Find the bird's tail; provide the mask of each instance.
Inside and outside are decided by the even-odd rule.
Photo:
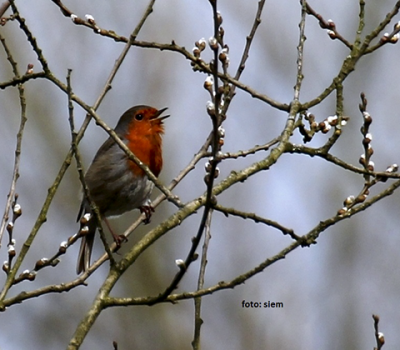
[[[88,270],[90,266],[90,260],[96,231],[97,225],[97,221],[95,213],[92,212],[89,205],[82,203],[81,209],[79,214],[78,219],[81,225],[79,233],[82,237],[77,263],[76,271],[78,275],[79,274]]]

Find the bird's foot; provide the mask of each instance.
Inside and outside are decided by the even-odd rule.
[[[124,235],[119,235],[113,234],[113,237],[118,249],[120,248],[123,242],[127,242],[128,240],[128,238]]]
[[[150,205],[143,205],[145,206],[141,206],[139,209],[141,213],[145,213],[144,225],[150,223],[151,216],[154,211],[154,208]]]
[[[106,218],[104,218],[104,221],[106,224],[113,237],[114,241],[116,244],[118,249],[121,247],[122,243],[128,241],[128,238],[125,236],[121,234],[121,235],[116,234],[112,228],[110,224]]]

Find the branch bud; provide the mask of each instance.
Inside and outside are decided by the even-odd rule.
[[[340,209],[337,213],[338,216],[343,216],[348,210],[348,208],[346,207],[344,207]]]
[[[394,35],[393,35],[390,40],[390,43],[394,44],[397,43],[398,39],[399,39],[399,35],[398,33]]]
[[[8,247],[8,256],[11,258],[15,257],[16,253],[15,250],[15,246],[12,244],[11,243]]]
[[[391,173],[396,172],[398,170],[398,166],[397,164],[393,164],[389,166],[386,170],[386,172]]]
[[[62,254],[64,254],[66,251],[68,247],[68,243],[65,241],[63,241],[60,245],[59,249],[59,253]]]
[[[22,209],[21,207],[18,203],[14,205],[13,210],[13,214],[15,215],[15,219],[21,215],[22,213]]]
[[[212,117],[215,117],[215,106],[213,102],[209,101],[208,101],[206,105],[207,110],[208,114]]]
[[[336,115],[332,116],[330,116],[327,118],[327,122],[332,126],[336,126],[338,122],[338,116]]]
[[[92,15],[88,14],[86,14],[85,17],[89,24],[90,23],[92,25],[96,24],[95,23],[95,21]]]
[[[336,33],[332,30],[327,30],[327,33],[332,40],[336,39],[337,38]]]
[[[176,265],[181,269],[187,268],[186,267],[184,260],[180,259],[176,259],[175,262]]]
[[[8,273],[9,269],[9,266],[8,261],[4,261],[2,267],[2,268],[4,272]]]
[[[368,112],[366,111],[364,111],[363,114],[364,120],[364,124],[368,126],[372,123],[372,118]]]
[[[194,47],[192,50],[193,55],[197,58],[201,58],[200,57],[201,50],[197,47]]]
[[[199,48],[200,51],[203,51],[206,47],[206,40],[203,38],[199,39],[201,40],[195,42],[195,46],[198,48]]]
[[[205,80],[204,84],[204,88],[210,92],[211,94],[212,92],[212,91],[214,83],[214,79],[212,75],[209,75]]]
[[[218,133],[220,138],[224,138],[225,136],[225,129],[221,126],[219,126],[218,129]]]
[[[348,207],[354,203],[355,199],[356,198],[352,195],[349,196],[345,199],[344,204],[347,208]]]
[[[217,22],[219,27],[223,22],[223,19],[220,12],[221,11],[217,11]]]
[[[335,29],[336,27],[336,26],[332,19],[328,19],[327,22],[328,27],[332,29]]]
[[[385,342],[384,334],[381,332],[379,332],[378,335],[378,339],[381,345],[383,345]]]
[[[35,265],[35,270],[38,270],[44,266],[48,263],[48,259],[47,258],[43,258],[39,260],[38,260]]]
[[[366,165],[365,156],[365,154],[362,154],[359,159],[359,163],[364,166]]]
[[[216,38],[214,37],[210,37],[209,40],[209,46],[210,46],[212,50],[217,50],[218,48],[218,42]]]
[[[31,63],[30,62],[27,66],[27,69],[26,74],[32,74],[33,72],[34,65]]]

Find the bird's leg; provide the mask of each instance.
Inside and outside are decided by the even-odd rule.
[[[150,205],[146,205],[139,207],[139,209],[141,213],[145,213],[145,217],[144,224],[146,224],[150,223],[150,219],[153,212],[154,212],[154,208]]]
[[[113,230],[107,218],[103,218],[103,220],[106,224],[113,237],[114,240],[117,246],[117,248],[121,248],[120,247],[122,243],[122,242],[126,242],[128,240],[126,236],[122,235],[117,235]]]

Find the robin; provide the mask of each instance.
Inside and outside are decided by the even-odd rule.
[[[107,217],[117,216],[134,209],[138,209],[146,214],[145,224],[149,222],[151,214],[154,210],[151,205],[150,197],[154,184],[148,178],[145,173],[136,163],[129,159],[125,152],[117,144],[110,136],[98,150],[85,176],[85,180],[89,191],[90,200],[97,206],[101,218],[106,224],[118,245],[122,240],[127,238],[115,234],[107,221]],[[161,136],[164,132],[163,120],[169,116],[160,116],[167,108],[159,110],[149,106],[140,105],[131,108],[123,114],[114,130],[119,137],[127,146],[152,172],[155,176],[159,175],[163,165],[162,152],[162,140]],[[89,268],[95,233],[98,223],[96,215],[92,210],[88,198],[83,198],[78,218],[82,224],[80,232],[82,236],[77,265],[77,273],[79,274]]]

